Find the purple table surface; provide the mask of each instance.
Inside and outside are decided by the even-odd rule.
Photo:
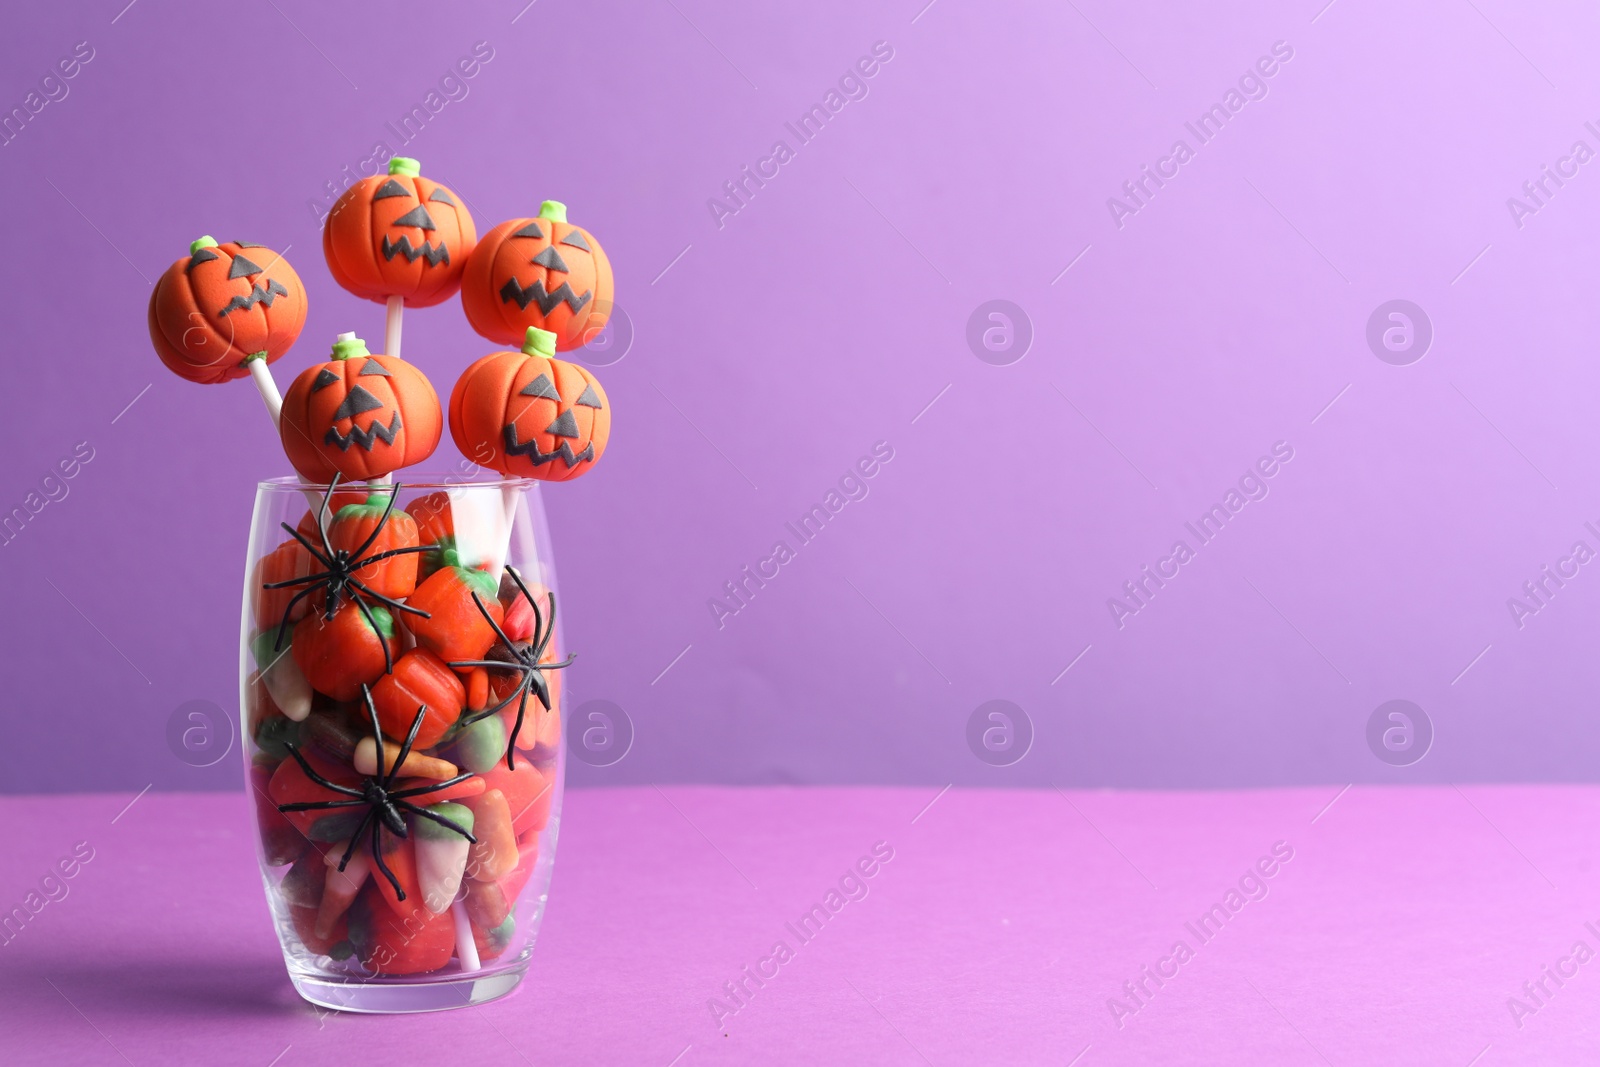
[[[221,794],[16,797],[0,800],[7,836],[0,904],[21,903],[47,870],[82,841],[94,856],[0,951],[0,1064],[402,1064],[481,1063],[697,1065],[711,1063],[1073,1063],[1476,1064],[1596,1062],[1600,1039],[1591,1023],[1600,1007],[1600,910],[1593,860],[1600,788],[1547,786],[1327,788],[1202,793],[669,787],[570,792],[552,896],[528,978],[514,997],[482,1008],[403,1018],[318,1013],[290,991],[256,878],[242,796]],[[879,866],[808,941],[790,927],[875,846],[894,857]],[[719,1021],[708,1004],[785,941],[787,960]],[[1204,940],[1192,927],[1244,879],[1238,910]],[[1243,877],[1276,847],[1279,856],[1268,879]],[[1170,973],[1157,987],[1145,967]],[[1144,979],[1136,1002],[1123,988]]]

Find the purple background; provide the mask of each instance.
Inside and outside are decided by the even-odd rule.
[[[773,10],[705,3],[385,4],[380,15],[302,2],[185,6],[30,7],[0,41],[0,107],[10,108],[80,40],[96,56],[0,155],[0,187],[12,212],[4,270],[7,352],[0,401],[0,512],[14,506],[81,440],[96,457],[0,554],[9,791],[224,787],[240,778],[236,758],[195,770],[167,751],[166,718],[192,698],[234,707],[237,602],[253,482],[288,470],[248,383],[200,388],[162,370],[144,335],[149,283],[202,232],[285,249],[312,293],[303,341],[276,368],[283,384],[346,328],[381,340],[382,310],[338,291],[322,262],[312,201],[382,140],[467,197],[481,229],[556,197],[607,246],[637,338],[621,363],[600,370],[618,419],[601,471],[547,493],[577,668],[572,695],[617,701],[638,729],[628,758],[604,770],[574,765],[576,782],[845,782],[1182,786],[1590,777],[1596,743],[1594,629],[1600,586],[1589,565],[1519,630],[1505,602],[1599,521],[1592,286],[1600,181],[1591,162],[1518,228],[1506,200],[1592,133],[1600,14],[1571,3],[1528,11],[1503,2],[1245,4],[1207,13],[1106,4],[814,3]],[[1119,630],[1106,603],[1280,440],[1295,458],[1146,608]],[[706,604],[881,439],[895,456],[833,523],[721,630]],[[771,145],[879,40],[895,53],[854,101],[719,230],[706,201]],[[1159,157],[1278,40],[1294,48],[1267,88],[1120,229],[1106,201]],[[405,351],[445,394],[462,366],[487,351],[453,303],[407,315]],[[1021,704],[1037,730],[1032,752],[1003,770],[976,761],[964,737],[972,709],[995,697]],[[1438,734],[1426,759],[1400,770],[1375,760],[1364,737],[1372,709],[1395,697],[1419,703]],[[1006,367],[980,362],[964,337],[973,309],[996,297],[1022,306],[1035,334],[1026,358]],[[1367,348],[1367,317],[1395,297],[1425,308],[1436,336],[1421,362],[1393,367]],[[495,56],[409,145],[387,130],[481,39]],[[429,469],[458,460],[447,439]]]

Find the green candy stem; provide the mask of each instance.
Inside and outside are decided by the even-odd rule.
[[[366,356],[370,355],[364,341],[351,332],[339,334],[333,346],[330,358],[334,360],[343,360],[353,357]]]
[[[474,826],[474,817],[472,811],[464,805],[451,802],[443,802],[424,809],[448,820],[471,834]],[[461,836],[448,828],[428,819],[419,817],[413,820],[413,830],[417,837],[426,840],[465,841]]]
[[[526,355],[549,358],[554,357],[556,350],[557,333],[531,326],[527,330],[522,350]]]
[[[477,591],[481,597],[488,599],[497,596],[499,583],[494,577],[482,570],[458,567],[457,572],[460,579],[471,590]]]
[[[392,175],[399,174],[415,177],[420,174],[420,162],[414,158],[397,156],[390,159],[387,172]]]
[[[567,223],[567,208],[564,203],[547,199],[541,204],[539,218],[551,221]]]
[[[205,235],[190,243],[190,255],[192,256],[203,248],[217,247],[218,243],[214,238],[209,235]]]
[[[241,365],[246,365],[252,361],[258,359],[265,360],[268,355],[268,350],[261,350],[248,355],[241,361]]]
[[[391,615],[386,608],[373,604],[369,609],[373,619],[377,625],[376,629],[384,640],[391,640],[395,635],[394,623]]]

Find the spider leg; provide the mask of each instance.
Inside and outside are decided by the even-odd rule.
[[[456,832],[470,842],[477,844],[477,838],[453,821],[438,815],[418,806],[405,801],[401,800],[395,802],[396,806],[410,812],[415,815],[423,817],[448,828]]]
[[[277,806],[278,810],[285,813],[314,810],[320,810],[347,807],[356,807],[368,802],[364,799],[309,802],[299,802]]]
[[[358,607],[380,641],[385,660],[385,675],[393,672],[393,662],[390,650],[390,641],[384,638],[370,610],[359,594],[352,591],[351,599]]]
[[[261,589],[272,590],[322,581],[329,577],[331,572],[324,571],[313,575],[269,583],[263,583]]]
[[[370,690],[367,684],[363,682],[362,689],[363,698],[367,708],[373,729],[376,749],[378,771],[377,776],[383,785],[388,785],[388,779],[383,778],[385,765],[383,733]]]
[[[487,717],[503,710],[521,697],[529,682],[530,673],[527,668],[522,668],[524,672],[521,680],[516,688],[503,700],[491,707],[487,708],[468,717],[464,716],[458,721],[463,725],[470,725]]]
[[[340,861],[337,869],[341,872],[345,871],[347,865],[354,853],[358,843],[373,817],[372,811],[370,808],[352,835]]]
[[[431,618],[428,612],[410,606],[375,592],[362,582],[351,577],[348,581],[349,586],[363,594],[379,601],[389,608],[418,615],[424,618]]]
[[[382,824],[380,820],[375,820],[372,825],[371,834],[372,848],[375,864],[379,870],[391,884],[397,895],[397,900],[402,901],[406,900],[406,895],[397,878],[383,858],[380,837]]]
[[[535,615],[534,638],[533,643],[538,646],[540,632],[543,627],[542,616],[539,610],[537,602],[515,568],[507,564],[506,569],[507,573],[532,608]],[[542,653],[542,645],[537,650]],[[553,611],[552,613],[552,629],[553,627]]]
[[[284,522],[280,526],[297,541],[320,563],[325,567],[332,567],[332,554],[331,548],[326,555],[315,547],[312,542],[297,529]]]
[[[529,683],[534,675],[530,673],[525,681],[514,727],[510,733],[507,744],[506,755],[506,760],[508,771],[515,771],[514,754],[517,739],[520,734],[527,706],[527,699],[532,687]],[[548,707],[548,699],[541,699]]]
[[[305,774],[316,784],[336,792],[353,797],[365,797],[361,791],[331,782],[324,778],[312,768],[293,742],[284,742],[284,747],[297,762]]]
[[[419,708],[398,755],[393,768],[387,775],[383,782],[385,790],[391,785],[398,774],[401,766],[409,756],[415,739],[426,714],[427,706],[423,703]],[[382,773],[381,762],[379,768]]]
[[[330,543],[327,530],[330,500],[340,479],[340,472],[336,471],[325,494],[318,512],[317,524],[319,533],[326,552],[330,560],[335,554]]]
[[[515,647],[512,641],[508,638],[499,624],[495,622],[484,606],[479,594],[475,590],[472,594],[472,599],[483,617],[489,624],[501,641],[509,648]]]
[[[370,563],[394,556],[406,554],[428,552],[434,550],[432,545],[419,545],[388,550],[369,556],[354,558],[351,565],[352,569],[363,567]]]
[[[395,483],[392,488],[386,508],[379,522],[363,544],[355,551],[351,553],[352,558],[358,558],[372,545],[383,530],[393,510],[401,484]]]
[[[471,778],[473,773],[465,773],[444,781],[423,786],[388,792],[388,796],[393,800],[405,799],[438,791],[449,787]]]
[[[274,652],[281,651],[283,647],[283,639],[288,626],[290,614],[295,604],[312,592],[317,587],[313,586],[296,593],[286,605],[278,630],[274,646]]]

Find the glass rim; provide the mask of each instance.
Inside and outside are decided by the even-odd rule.
[[[397,478],[391,484],[377,484],[364,480],[339,480],[338,490],[383,492],[397,485],[406,490],[501,489],[538,489],[541,480],[526,477],[497,475],[492,478],[472,478],[459,473],[424,471],[417,473],[415,477]],[[309,491],[325,494],[333,486],[329,483],[304,482],[296,475],[282,475],[257,482],[257,493],[279,492],[298,493]]]

